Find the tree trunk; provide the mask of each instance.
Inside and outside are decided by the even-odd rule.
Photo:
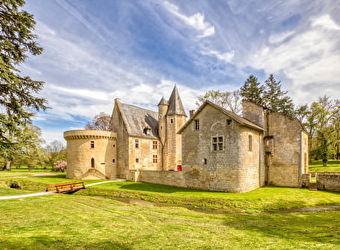
[[[10,171],[11,169],[11,162],[12,164],[11,160],[7,160],[6,162],[6,166],[5,164],[3,171],[4,170]]]

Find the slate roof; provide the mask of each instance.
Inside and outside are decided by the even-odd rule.
[[[130,136],[142,137],[151,138],[159,138],[158,133],[158,113],[153,111],[142,108],[132,105],[127,104],[119,103],[119,108],[124,120],[125,126],[126,124],[127,131]],[[149,134],[146,133],[146,129],[149,129]]]
[[[169,107],[167,113],[167,115],[182,115],[186,116],[186,114],[180,97],[176,86],[175,86],[170,97],[169,102],[168,100]]]
[[[264,131],[264,128],[261,127],[242,117],[215,104],[209,101],[205,101],[199,108],[195,113],[192,118],[187,121],[185,125],[177,132],[179,133],[183,132],[183,131],[198,114],[206,105],[210,105],[214,107],[219,110],[226,115],[240,124],[244,126],[250,127],[259,130]]]

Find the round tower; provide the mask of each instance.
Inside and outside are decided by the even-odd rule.
[[[74,179],[103,179],[116,177],[116,133],[108,131],[88,130],[75,130],[64,132],[64,137],[67,142],[67,178]]]
[[[158,127],[159,135],[162,145],[164,145],[166,138],[166,116],[168,109],[168,102],[162,96],[162,98],[158,105],[158,117],[159,123]]]

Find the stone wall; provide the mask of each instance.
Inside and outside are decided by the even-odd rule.
[[[307,155],[307,147],[301,147],[309,142],[307,136],[304,132],[300,123],[297,119],[289,117],[279,113],[268,110],[266,113],[267,119],[267,123],[265,141],[267,148],[266,150],[267,154],[268,168],[267,181],[268,185],[281,186],[297,187],[301,186],[301,180],[300,175],[306,172],[305,163],[308,159],[305,155]],[[269,146],[272,149],[268,149],[268,144]]]
[[[340,172],[312,172],[314,173],[303,174],[302,179],[302,186],[305,187],[311,187],[311,176],[315,176],[316,186],[317,190],[323,190],[340,192]]]
[[[161,170],[162,166],[162,153],[160,141],[156,139],[152,139],[135,137],[129,137],[129,170]],[[154,150],[154,141],[156,145]],[[138,147],[136,147],[136,143],[138,143]]]
[[[185,180],[183,176],[183,172],[179,171],[159,171],[143,170],[139,171],[131,170],[128,175],[128,180],[131,181],[137,181],[151,183],[165,185],[183,187],[187,187],[185,183]]]

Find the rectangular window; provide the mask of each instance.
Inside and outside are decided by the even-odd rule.
[[[157,149],[158,147],[158,142],[157,141],[153,141],[153,149]]]
[[[199,130],[199,120],[197,120],[199,119],[195,120],[195,130]]]
[[[174,119],[170,119],[170,123],[174,123]]]
[[[252,151],[253,145],[252,146],[253,142],[253,136],[252,135],[248,135],[249,146],[248,150],[251,151]]]
[[[222,151],[223,149],[224,144],[224,140],[223,136],[220,136],[216,137],[212,137],[212,151]]]
[[[157,163],[158,161],[157,155],[153,155],[153,163]]]
[[[90,141],[90,147],[91,149],[95,148],[95,142],[94,141]]]
[[[137,139],[135,139],[135,148],[139,148],[139,140]]]
[[[135,161],[137,163],[139,163],[139,158],[136,158]]]

